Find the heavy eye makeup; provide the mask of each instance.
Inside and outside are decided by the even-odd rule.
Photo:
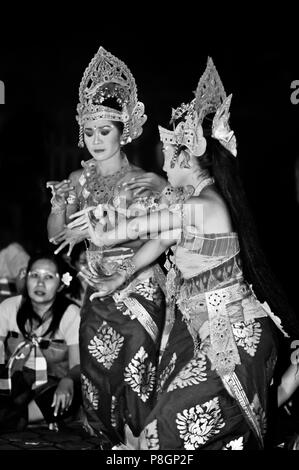
[[[102,128],[99,128],[99,131],[102,136],[106,136],[111,132],[112,128],[110,127],[106,127]],[[85,130],[84,128],[84,132],[87,137],[92,137],[94,135],[95,129],[90,128],[86,128]]]

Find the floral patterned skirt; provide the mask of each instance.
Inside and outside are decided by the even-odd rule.
[[[180,312],[178,311],[160,366],[157,403],[148,418],[140,439],[142,449],[164,449],[215,450],[260,449],[261,445],[247,417],[246,411],[227,389],[221,378],[212,366],[206,352],[206,346],[200,345],[199,349],[194,350],[194,343]],[[235,368],[236,379],[242,387],[262,435],[266,429],[266,417],[268,401],[268,392],[276,360],[276,346],[274,341],[272,321],[266,317],[231,325],[241,361]]]
[[[144,426],[145,420],[154,405],[159,349],[164,320],[164,298],[157,284],[151,280],[146,280],[136,286],[129,300],[137,303],[137,314],[141,313],[142,319],[138,318],[122,301],[117,301],[111,296],[100,299],[96,299],[90,302],[89,298],[94,289],[88,287],[81,313],[80,338],[81,379],[83,395],[83,402],[89,425],[100,439],[101,449],[108,449],[117,444],[124,442],[124,433],[125,425],[129,426],[134,436],[138,436]],[[151,334],[154,329],[158,334]]]

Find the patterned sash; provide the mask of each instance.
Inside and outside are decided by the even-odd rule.
[[[0,378],[0,387],[1,393],[9,395],[11,393],[12,385],[12,376],[17,371],[23,370],[24,365],[25,366],[31,369],[35,372],[35,377],[31,388],[34,389],[47,382],[47,363],[45,357],[44,357],[40,348],[40,342],[45,340],[42,337],[33,336],[32,337],[23,341],[18,345],[13,354],[12,354],[4,371],[4,377]],[[30,367],[26,363],[30,360]]]
[[[25,367],[34,371],[34,381],[31,387],[33,390],[48,382],[47,367],[47,362],[42,351],[44,349],[48,349],[51,344],[65,342],[62,340],[52,339],[46,339],[33,333],[30,337],[19,343],[9,359],[7,365],[1,370],[0,385],[0,394],[5,395],[10,395],[12,388],[12,380],[13,374],[17,371],[22,371],[24,367]],[[20,335],[15,332],[10,332],[8,336],[17,337]]]
[[[131,319],[136,318],[143,327],[151,337],[154,342],[158,341],[157,340],[159,331],[157,326],[151,316],[141,303],[135,298],[130,296],[130,294],[135,292],[136,285],[141,282],[137,277],[126,287],[119,291],[116,291],[112,296],[112,297],[116,303],[123,302],[131,313]]]
[[[229,374],[219,374],[222,380],[224,385],[229,392],[236,400],[245,417],[251,428],[255,434],[258,442],[261,449],[263,449],[263,439],[260,424],[256,415],[250,405],[248,398],[244,389],[240,381],[235,372]]]

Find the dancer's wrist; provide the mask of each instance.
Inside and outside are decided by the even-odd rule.
[[[51,200],[51,213],[55,213],[54,214],[65,212],[66,208],[66,200],[62,198],[58,199],[55,198],[57,197],[53,197]]]
[[[124,281],[129,279],[130,278],[135,274],[136,270],[136,266],[132,260],[133,259],[125,259],[122,264],[118,267],[117,271],[122,277]]]

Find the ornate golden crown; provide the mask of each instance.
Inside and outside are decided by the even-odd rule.
[[[195,98],[188,104],[182,104],[177,108],[172,110],[171,122],[175,130],[171,131],[159,126],[160,139],[165,144],[173,144],[178,147],[183,146],[187,147],[190,153],[195,156],[202,156],[206,149],[206,140],[203,135],[202,123],[205,117],[211,113],[216,113],[213,119],[212,130],[212,136],[218,140],[236,156],[236,141],[233,131],[230,130],[228,122],[229,118],[229,108],[232,95],[227,98],[222,82],[215,66],[211,58],[209,56],[206,68],[198,83],[195,93]],[[178,152],[176,152],[172,160],[171,165],[173,167],[178,157]],[[176,125],[178,120],[181,121]]]
[[[101,47],[100,47],[86,69],[82,78],[79,89],[79,103],[77,107],[77,118],[80,128],[79,146],[83,146],[83,126],[86,121],[101,119],[106,119],[116,121],[124,122],[124,131],[122,137],[122,143],[125,144],[140,136],[142,132],[142,127],[148,117],[144,113],[144,104],[138,101],[136,84],[133,76],[126,64]],[[110,98],[114,99],[117,109],[101,104]]]

